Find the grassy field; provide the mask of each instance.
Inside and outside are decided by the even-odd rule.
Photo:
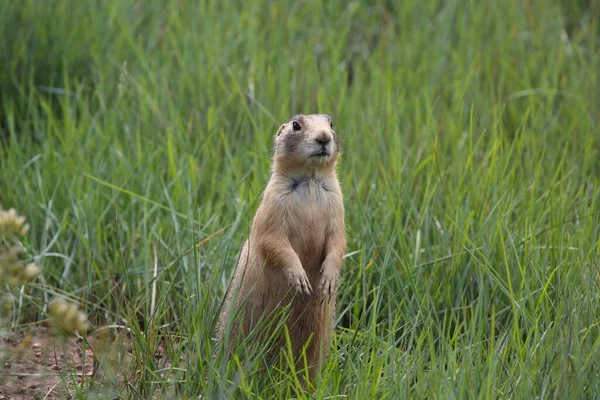
[[[214,321],[240,246],[269,177],[272,140],[278,126],[297,113],[327,113],[332,116],[345,151],[338,170],[346,201],[348,246],[339,293],[335,348],[321,374],[314,398],[594,398],[600,394],[600,12],[597,1],[469,0],[220,2],[216,1],[22,1],[1,3],[0,18],[0,206],[27,216],[31,228],[24,243],[42,270],[37,279],[16,292],[15,308],[3,318],[2,335],[17,334],[45,324],[50,300],[58,296],[79,304],[90,320],[92,336],[108,336],[103,348],[96,351],[96,377],[71,381],[77,370],[62,370],[60,384],[68,386],[76,398],[278,398],[306,398],[294,378],[274,372],[262,373],[259,359],[249,364],[212,365]],[[11,366],[2,362],[0,374],[11,380]]]

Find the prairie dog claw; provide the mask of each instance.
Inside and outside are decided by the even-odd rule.
[[[285,273],[287,281],[289,285],[294,291],[296,293],[302,296],[306,299],[313,299],[314,295],[310,282],[306,273],[303,269],[286,269]]]

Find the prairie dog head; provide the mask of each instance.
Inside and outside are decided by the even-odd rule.
[[[340,144],[338,136],[334,130],[331,118],[325,114],[312,114],[310,115],[297,115],[288,122],[280,126],[275,137],[275,162],[288,168],[320,168],[334,165],[340,154]]]

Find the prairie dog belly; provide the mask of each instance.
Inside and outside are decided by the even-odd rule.
[[[329,194],[323,187],[323,183],[318,179],[310,177],[304,177],[291,182],[292,189],[287,196],[286,213],[288,229],[288,237],[293,249],[298,255],[311,281],[315,278],[324,259],[324,253],[330,215]]]

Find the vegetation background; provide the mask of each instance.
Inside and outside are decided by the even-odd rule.
[[[303,1],[118,1],[4,0],[0,10],[0,205],[26,215],[31,226],[25,245],[42,268],[38,280],[21,288],[4,334],[16,334],[45,324],[50,300],[58,296],[79,304],[91,323],[91,336],[110,333],[107,347],[95,350],[95,377],[80,377],[74,368],[55,372],[40,367],[35,379],[56,375],[76,398],[186,398],[275,398],[306,397],[292,376],[259,373],[260,362],[214,366],[210,359],[214,321],[239,249],[268,178],[272,140],[278,126],[296,113],[330,113],[345,148],[338,172],[345,193],[349,244],[339,295],[335,350],[323,370],[315,398],[591,398],[600,394],[600,84],[600,3],[593,0]],[[12,366],[7,362],[0,374],[10,378]]]

